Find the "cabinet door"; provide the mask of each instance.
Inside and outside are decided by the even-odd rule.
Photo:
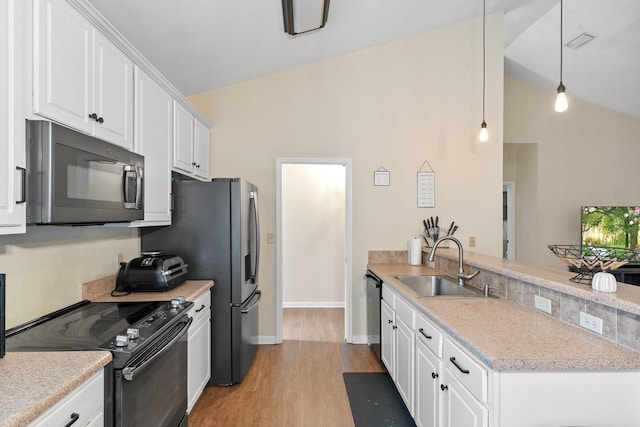
[[[93,28],[78,12],[65,2],[52,0],[38,0],[34,8],[34,87],[33,100],[35,113],[63,123],[87,133],[92,132],[94,122],[89,118],[93,103],[93,65],[92,56]]]
[[[19,26],[22,0],[0,0],[0,234],[25,233],[25,206],[24,201],[25,157],[24,124],[21,105],[19,55]]]
[[[209,179],[209,156],[210,152],[209,133],[209,129],[197,120],[194,120],[195,124],[194,131],[195,135],[194,136],[195,151],[196,155],[195,175],[200,178],[207,180]]]
[[[172,164],[175,169],[184,173],[193,174],[195,167],[194,142],[194,120],[191,114],[179,103],[174,101],[173,116],[173,160]]]
[[[121,146],[129,150],[133,150],[133,67],[132,61],[104,36],[95,30],[94,47],[93,51],[94,59],[94,103],[92,112],[97,114],[99,120],[94,123],[94,136]]]
[[[395,380],[394,364],[395,342],[395,335],[394,331],[395,327],[394,320],[394,312],[383,299],[381,302],[381,358],[391,377]]]
[[[414,413],[414,418],[418,427],[435,427],[439,425],[439,416],[440,412],[439,407],[441,364],[440,360],[436,357],[420,339],[416,336],[415,361]]]
[[[140,69],[136,68],[135,75],[136,100],[135,105],[135,151],[145,157],[144,184],[144,221],[140,221],[132,225],[169,225],[171,220],[171,160],[172,126],[172,99],[170,95],[156,84],[149,76]]]
[[[488,427],[488,409],[482,404],[470,393],[466,389],[461,383],[456,380],[455,376],[451,374],[449,370],[445,368],[444,373],[443,383],[447,388],[441,391],[441,396],[443,399],[443,427]]]
[[[414,334],[411,328],[406,325],[396,313],[395,346],[395,379],[398,390],[404,401],[410,413],[413,415],[413,393],[414,339]]]
[[[188,413],[192,409],[207,383],[210,377],[211,363],[211,330],[210,315],[207,315],[194,325],[189,328],[188,349],[188,377],[187,381],[188,395]],[[208,307],[207,312],[211,313]]]

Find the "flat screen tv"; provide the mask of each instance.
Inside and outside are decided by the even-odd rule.
[[[626,249],[639,250],[640,207],[634,206],[583,206],[581,209],[581,244],[583,254],[587,247],[608,247]],[[640,263],[640,259],[629,262],[635,264]]]

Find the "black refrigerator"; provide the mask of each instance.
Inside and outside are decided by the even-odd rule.
[[[258,343],[258,306],[261,295],[258,285],[260,239],[258,209],[258,191],[256,186],[245,180],[237,178],[216,178],[209,182],[191,181],[177,181],[172,184],[174,207],[172,215],[172,225],[165,227],[152,227],[141,229],[141,251],[159,250],[181,256],[188,265],[188,280],[209,279],[215,281],[212,289],[211,366],[211,378],[208,385],[229,385],[241,382],[249,369],[255,357]]]

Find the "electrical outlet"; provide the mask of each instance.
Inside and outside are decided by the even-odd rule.
[[[471,236],[470,238],[469,236],[469,247],[476,247],[476,238],[475,236]]]
[[[119,252],[117,253],[117,257],[118,267],[123,261],[123,253]]]
[[[536,295],[535,294],[534,299],[535,307],[539,310],[547,313],[550,314],[552,313],[551,306],[551,302],[549,299]]]
[[[603,335],[603,324],[602,319],[592,315],[582,312],[580,312],[580,326],[598,334]]]

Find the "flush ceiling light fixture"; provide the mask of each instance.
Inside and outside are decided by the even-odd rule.
[[[562,80],[563,72],[563,0],[560,0],[560,83],[557,89],[557,95],[555,103],[555,112],[564,112],[568,107],[568,103],[565,91],[565,87]]]
[[[482,101],[482,115],[483,119],[479,136],[479,140],[482,142],[487,142],[489,137],[485,117],[485,98],[486,76],[486,36],[485,38],[486,30],[486,0],[483,0],[483,10],[482,33],[482,49],[483,71]]]
[[[284,31],[291,35],[296,35],[319,29],[324,27],[327,21],[330,0],[282,0],[282,4],[284,23]]]

